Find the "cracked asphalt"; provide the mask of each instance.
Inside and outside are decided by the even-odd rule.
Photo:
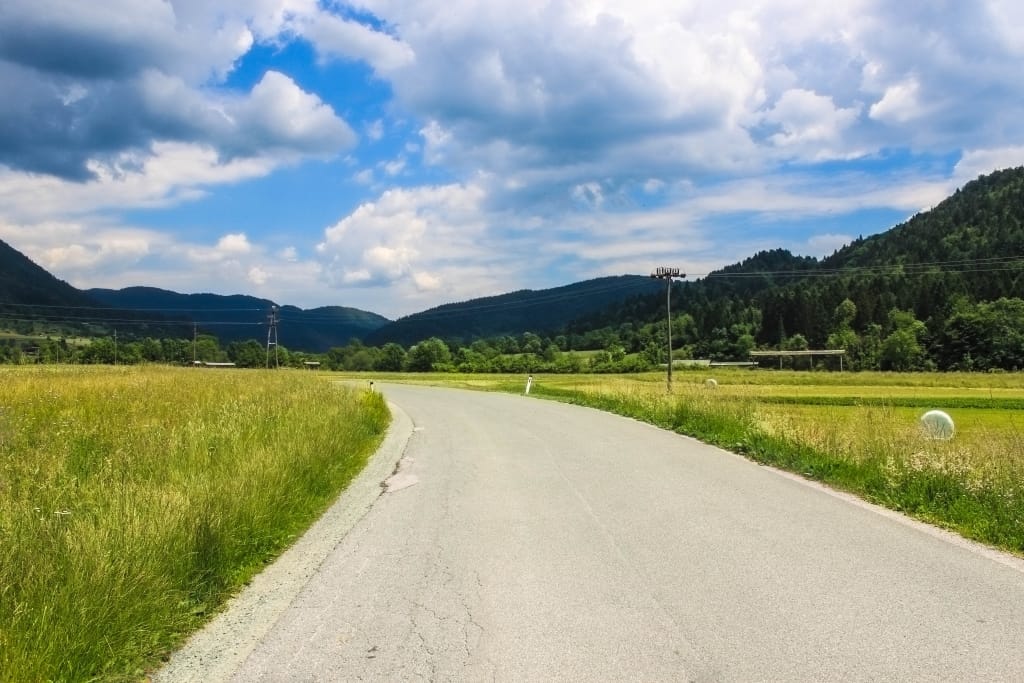
[[[645,681],[1024,680],[1024,562],[675,434],[596,411],[518,396],[387,384],[383,392],[399,409],[388,442],[366,471],[315,528],[155,676],[157,681],[440,681],[641,680]]]

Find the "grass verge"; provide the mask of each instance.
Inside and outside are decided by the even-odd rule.
[[[920,435],[896,422],[890,410],[879,410],[874,400],[863,408],[874,411],[861,422],[869,428],[840,432],[840,423],[818,423],[813,433],[781,429],[778,422],[764,421],[757,399],[721,399],[712,392],[688,391],[674,397],[659,396],[648,390],[581,390],[537,384],[532,388],[535,395],[601,409],[661,426],[744,455],[755,461],[785,469],[958,532],[965,536],[1021,555],[1024,551],[1024,452],[1020,438],[989,441],[989,447],[1000,451],[978,461],[957,444],[923,440]]]
[[[361,469],[382,439],[390,417],[380,394],[345,389],[300,372],[224,371],[164,368],[33,368],[3,371],[0,404],[0,642],[0,681],[138,680],[253,575],[314,521]]]

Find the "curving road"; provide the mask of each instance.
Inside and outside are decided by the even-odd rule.
[[[383,390],[397,410],[392,436],[368,470],[313,531],[156,676],[157,681],[638,680],[649,681],[1024,680],[1024,563],[681,436],[601,412],[518,396],[392,385]],[[402,451],[405,457],[383,493],[378,485]]]

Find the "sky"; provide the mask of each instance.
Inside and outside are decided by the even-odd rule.
[[[606,275],[647,274],[660,265],[680,267],[691,279],[769,248],[785,248],[802,255],[825,256],[856,237],[878,233],[935,204],[977,175],[1024,164],[1024,4],[1017,0],[761,0],[578,0],[570,3],[523,0],[321,0],[4,0],[0,5],[0,237],[58,277],[80,288],[147,285],[188,293],[249,294],[300,307],[347,305],[394,318],[446,303],[527,288],[542,289]]]

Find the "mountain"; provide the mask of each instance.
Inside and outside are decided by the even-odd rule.
[[[62,280],[58,279],[17,250],[0,239],[0,310],[6,314],[33,307],[54,307],[99,306],[98,302]]]
[[[141,335],[166,336],[182,334],[183,329],[157,316],[122,310],[116,310],[55,277],[17,250],[0,239],[0,324],[29,333],[35,331],[49,333],[90,335],[107,334],[116,328],[128,338]]]
[[[222,344],[251,339],[265,339],[268,329],[268,315],[276,304],[269,300],[244,295],[184,294],[152,287],[131,287],[118,290],[104,289],[87,289],[88,295],[109,306],[158,313],[191,326],[194,322],[201,331],[216,335]],[[278,309],[278,338],[281,345],[291,349],[318,352],[349,343],[352,338],[363,339],[366,335],[390,322],[387,318],[354,308],[331,306],[306,310],[286,305]]]
[[[854,327],[863,328],[870,324],[887,325],[889,312],[894,308],[912,312],[919,320],[928,321],[933,332],[941,328],[959,301],[978,302],[1024,296],[1024,166],[995,172],[971,181],[930,210],[921,213],[883,233],[859,239],[816,264],[805,277],[760,293],[755,297],[764,314],[765,328],[760,340],[767,343],[778,343],[778,330],[808,330],[803,334],[816,343],[824,343],[830,316],[839,303],[848,298],[857,306]]]
[[[741,262],[712,273],[698,281],[675,284],[673,301],[675,349],[698,358],[744,359],[753,346],[772,347],[791,343],[798,334],[811,349],[841,344],[863,368],[901,368],[901,363],[892,360],[905,340],[904,350],[923,349],[905,368],[1024,368],[1024,361],[1007,352],[1001,360],[978,361],[984,348],[1024,334],[1024,318],[1016,321],[1017,301],[1024,297],[1024,167],[998,171],[969,182],[939,204],[882,233],[857,239],[825,259],[796,256],[782,249],[761,252]],[[652,295],[615,305],[574,322],[566,331],[574,348],[604,348],[611,344],[641,352],[664,335],[664,297]],[[996,334],[981,329],[1001,329]]]
[[[599,278],[544,290],[524,290],[444,305],[402,318],[371,333],[365,340],[366,345],[380,345],[393,341],[408,346],[431,337],[467,343],[476,339],[508,335],[518,335],[526,331],[542,334],[557,331],[574,319],[636,296],[664,290],[664,284],[645,276],[626,275]]]

